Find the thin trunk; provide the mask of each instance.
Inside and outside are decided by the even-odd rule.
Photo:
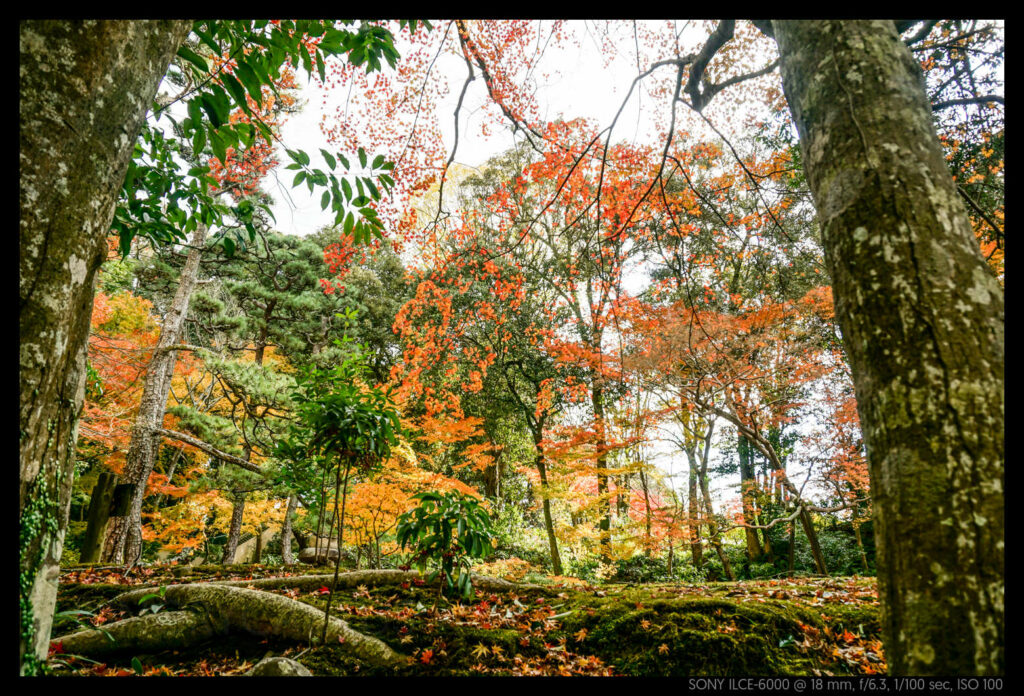
[[[190,238],[190,249],[171,305],[163,320],[159,339],[147,371],[140,406],[134,422],[124,470],[121,477],[122,482],[134,486],[131,509],[127,516],[114,519],[110,525],[104,549],[103,560],[108,563],[135,562],[142,555],[141,511],[147,481],[154,467],[159,437],[154,431],[162,426],[177,352],[166,349],[170,346],[180,342],[184,322],[198,275],[201,256],[207,230],[201,223]]]
[[[591,389],[592,405],[594,413],[597,438],[595,445],[597,453],[596,462],[597,489],[600,508],[602,512],[599,524],[600,546],[601,550],[600,554],[603,562],[608,563],[612,562],[611,545],[611,501],[609,493],[607,466],[608,455],[605,428],[605,420],[603,396],[603,389],[599,381],[595,379],[595,384]]]
[[[870,471],[875,514],[883,640],[890,672],[895,675],[999,674],[1005,670],[1004,549],[1004,294],[982,256],[937,138],[919,63],[901,41],[892,21],[772,21],[780,52],[783,87],[800,136],[804,166],[822,226],[822,241],[835,300],[836,315],[850,361]]]
[[[340,465],[337,470],[336,479],[335,502],[335,516],[339,521],[344,519],[345,509],[345,504],[347,500],[347,487],[351,462],[346,458],[344,481],[344,488],[342,488]],[[342,554],[343,534],[343,525],[339,525],[338,554],[335,565],[335,571],[325,611],[325,619],[322,641],[325,644],[329,622],[332,599],[336,590]],[[340,515],[338,511],[338,500],[340,494],[342,502]]]
[[[744,529],[748,556],[751,562],[757,562],[764,553],[758,538],[757,529],[752,525],[756,525],[756,493],[757,489],[753,458],[747,438],[740,432],[737,438],[741,487],[742,512],[745,525]]]
[[[870,575],[870,570],[866,553],[861,534],[859,521],[854,517],[853,525],[856,542],[861,556],[862,566],[863,566],[865,575]]]
[[[647,480],[645,473],[642,470],[638,472],[644,497],[645,509],[645,556],[650,557],[652,550],[652,512],[649,495]]]
[[[292,547],[292,517],[297,507],[297,498],[293,493],[288,499],[285,517],[282,527],[281,537],[282,541],[282,560],[285,565],[291,565],[295,563]]]
[[[236,551],[240,537],[243,519],[245,502],[245,493],[241,491],[235,491],[232,497],[232,515],[228,537],[221,561],[222,565],[226,565],[234,563]]]
[[[554,575],[561,576],[563,571],[554,530],[550,507],[549,492],[545,460],[541,443],[541,432],[539,428],[534,434],[536,453],[535,465],[539,475],[541,485],[542,507],[549,546],[549,551],[552,563],[552,570]]]
[[[714,519],[714,514],[708,487],[706,470],[707,466],[706,458],[702,458],[698,477],[709,533],[710,541],[718,556],[728,580],[736,580],[728,558],[722,546],[717,525]],[[691,467],[697,467],[696,446],[685,450]]]
[[[87,348],[96,274],[107,253],[107,240],[117,199],[137,137],[169,62],[191,26],[191,21],[88,21],[27,20],[19,22],[19,182],[20,198],[19,235],[19,516],[21,523],[19,550],[20,672],[35,673],[47,655],[62,550],[69,515],[79,411],[84,399]]]
[[[746,437],[747,441],[755,446],[765,457],[769,466],[773,469],[780,482],[799,504],[801,499],[800,493],[789,478],[781,461],[776,451],[770,442],[754,428],[740,420],[734,413],[717,408],[713,408],[715,414],[724,418],[737,427]],[[799,518],[809,542],[818,575],[828,575],[827,568],[812,521],[810,514],[806,509],[802,509]]]
[[[102,543],[109,519],[110,510],[114,489],[118,483],[118,476],[112,472],[105,471],[100,474],[92,491],[88,514],[89,519],[85,537],[81,545],[80,562],[85,563],[94,563],[99,561]]]
[[[691,558],[694,566],[699,569],[703,566],[703,548],[701,543],[697,486],[697,469],[691,459],[689,468],[688,485],[688,514],[687,518],[690,535]]]
[[[788,561],[788,577],[793,578],[795,567],[795,524],[791,522],[789,525],[789,538]]]

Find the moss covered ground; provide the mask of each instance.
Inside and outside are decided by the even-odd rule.
[[[411,661],[397,673],[406,676],[521,675],[731,676],[736,675],[852,675],[885,672],[879,633],[879,610],[873,578],[818,578],[727,583],[634,585],[549,585],[495,593],[478,593],[470,600],[438,602],[436,589],[414,582],[397,586],[338,589],[331,613],[346,620],[353,629],[382,640]],[[141,655],[128,651],[99,665],[56,652],[50,662],[54,674],[172,674],[179,675],[242,674],[267,654],[292,656],[320,676],[393,675],[394,671],[362,665],[340,646],[307,646],[254,636],[235,634],[183,650]],[[98,626],[130,616],[131,612],[107,603],[117,595],[140,586],[216,580],[243,580],[282,575],[281,569],[258,566],[152,566],[125,577],[115,570],[66,569],[58,594],[58,612],[90,612],[66,615],[54,636],[76,629],[72,619]],[[306,592],[291,588],[272,591],[321,608],[327,604],[326,588]],[[323,569],[301,568],[288,573],[323,573]]]

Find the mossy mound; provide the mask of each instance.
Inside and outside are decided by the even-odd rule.
[[[610,597],[587,603],[562,620],[562,630],[571,641],[586,644],[587,650],[616,668],[616,673],[629,676],[692,676],[809,674],[815,665],[813,660],[799,651],[793,639],[802,636],[800,625],[822,626],[822,619],[803,607],[783,602],[758,604],[715,599],[655,599],[648,602],[632,602],[623,597]]]

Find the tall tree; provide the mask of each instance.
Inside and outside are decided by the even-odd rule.
[[[1004,406],[1003,291],[982,257],[935,132],[920,68],[891,21],[774,21],[770,24],[781,53],[783,86],[799,132],[806,171],[822,225],[826,259],[833,282],[837,315],[851,364],[870,469],[875,511],[880,590],[887,659],[893,674],[992,674],[1004,671]]]
[[[78,415],[84,395],[86,352],[96,271],[105,256],[107,236],[119,190],[146,114],[171,58],[191,26],[187,21],[103,21],[95,22],[25,21],[20,24],[20,253],[19,269],[20,405],[20,646],[21,672],[33,674],[46,656],[56,592],[56,579],[70,502]]]

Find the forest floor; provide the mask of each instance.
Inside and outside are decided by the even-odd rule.
[[[477,591],[472,601],[437,601],[437,590],[417,579],[385,586],[338,587],[331,612],[357,631],[380,640],[409,661],[399,667],[374,667],[352,656],[344,645],[312,646],[283,639],[235,632],[180,649],[144,652],[127,646],[121,653],[88,659],[68,653],[59,640],[50,644],[52,674],[88,676],[171,675],[190,676],[243,675],[265,656],[285,656],[304,664],[315,676],[396,675],[414,676],[509,675],[745,676],[760,675],[854,675],[886,673],[880,638],[878,598],[874,578],[829,577],[690,584],[532,584],[501,591]],[[289,577],[327,573],[326,568],[247,566],[154,566],[134,569],[127,578],[116,569],[73,568],[61,573],[54,638],[83,628],[103,628],[142,611],[110,602],[125,591],[151,586],[154,593],[174,584]],[[329,591],[324,587],[265,589],[323,610]],[[154,614],[152,602],[142,608]]]

